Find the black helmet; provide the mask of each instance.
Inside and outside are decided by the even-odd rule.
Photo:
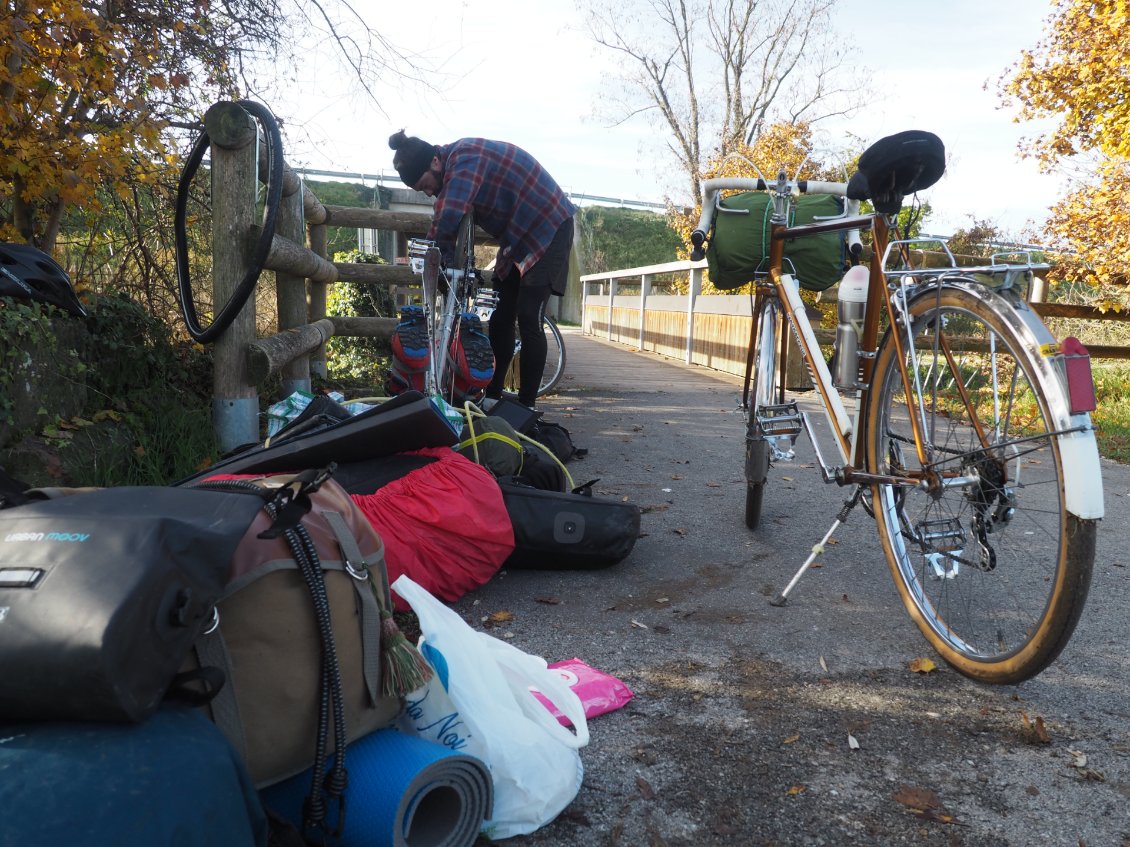
[[[930,187],[940,179],[945,169],[944,145],[938,136],[926,131],[910,130],[885,137],[868,147],[859,159],[857,173],[852,176],[848,184],[847,196],[853,199],[871,200],[876,210],[884,214],[897,214],[901,208],[904,196]]]
[[[47,303],[80,317],[86,317],[86,312],[76,295],[67,272],[47,254],[28,244],[0,242],[0,296]]]

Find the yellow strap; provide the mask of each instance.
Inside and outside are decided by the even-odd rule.
[[[476,464],[479,463],[477,441],[474,433],[473,418],[486,418],[487,414],[469,400],[464,403],[464,414],[468,423],[468,428],[472,435],[470,439],[460,444],[458,449],[463,449],[468,445],[473,447]],[[517,431],[518,440],[527,442],[541,450],[553,460],[562,471],[566,482],[565,491],[570,492],[575,488],[574,480],[562,461],[547,446],[536,440]],[[512,439],[497,433],[483,433],[484,436],[488,435],[503,440],[520,448]]]

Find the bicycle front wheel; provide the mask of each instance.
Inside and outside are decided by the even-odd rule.
[[[566,352],[562,334],[554,319],[545,314],[542,321],[542,328],[547,340],[547,352],[545,366],[536,396],[542,397],[552,391],[560,382],[564,373],[566,362]],[[515,351],[509,367],[504,385],[505,390],[515,394],[519,391],[521,346],[520,336],[516,332]]]
[[[782,325],[779,301],[774,297],[767,296],[758,300],[760,304],[756,317],[757,321],[751,391],[746,430],[745,461],[746,494],[745,503],[745,522],[748,529],[756,529],[759,524],[772,447],[759,422],[759,416],[764,415],[764,408],[779,403],[778,378],[778,338]]]
[[[875,474],[922,477],[919,485],[874,485],[871,493],[882,544],[902,600],[920,630],[945,661],[962,674],[984,682],[1010,685],[1039,673],[1061,652],[1079,620],[1089,587],[1095,544],[1095,521],[1077,518],[1065,508],[1065,469],[1059,434],[1070,419],[1061,381],[1040,356],[1039,345],[1053,340],[1041,324],[1021,323],[1004,298],[968,285],[945,285],[921,294],[908,305],[910,329],[888,330],[877,355],[868,412],[868,469]],[[926,456],[920,463],[911,422],[917,420]],[[904,384],[899,358],[904,362],[909,389]]]

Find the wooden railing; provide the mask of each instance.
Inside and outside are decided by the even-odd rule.
[[[645,351],[653,352],[688,363],[744,376],[752,321],[752,303],[749,294],[701,296],[706,262],[681,261],[582,276],[582,332]],[[1103,312],[1095,307],[1042,302],[1046,289],[1041,279],[1029,291],[1029,303],[1042,317],[1082,319],[1088,321],[1130,321],[1130,313]],[[1087,343],[1087,337],[1080,337],[1093,358],[1130,359],[1130,347]],[[656,294],[656,277],[675,278],[686,293]],[[817,339],[831,344],[833,330],[816,328]]]
[[[326,258],[327,226],[393,231],[415,238],[427,235],[432,214],[324,205],[291,168],[284,163],[280,209],[264,267],[275,272],[278,333],[266,338],[256,338],[255,298],[251,296],[231,325],[214,341],[213,420],[219,443],[224,450],[259,441],[259,388],[271,375],[280,374],[282,396],[311,388],[313,376],[327,377],[325,343],[332,337],[389,338],[398,320],[393,317],[347,317],[326,315],[327,286],[335,282],[418,290],[419,281],[406,264],[335,263]],[[253,243],[257,242],[262,228],[256,221],[257,181],[268,181],[268,158],[255,121],[237,102],[213,104],[203,119],[210,144],[213,234],[212,280],[213,304],[225,304],[248,271]],[[563,300],[551,298],[552,314],[575,319],[579,311],[580,293],[571,290]],[[491,239],[480,230],[476,239],[488,243]]]

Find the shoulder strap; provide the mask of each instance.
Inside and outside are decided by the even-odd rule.
[[[354,536],[343,516],[338,512],[322,511],[324,516],[333,532],[341,550],[345,572],[351,577],[355,593],[359,604],[364,678],[370,703],[374,705],[378,702],[380,687],[380,644],[381,622],[380,610],[374,592],[366,583],[370,581],[372,576],[368,568],[371,563],[366,561]]]

